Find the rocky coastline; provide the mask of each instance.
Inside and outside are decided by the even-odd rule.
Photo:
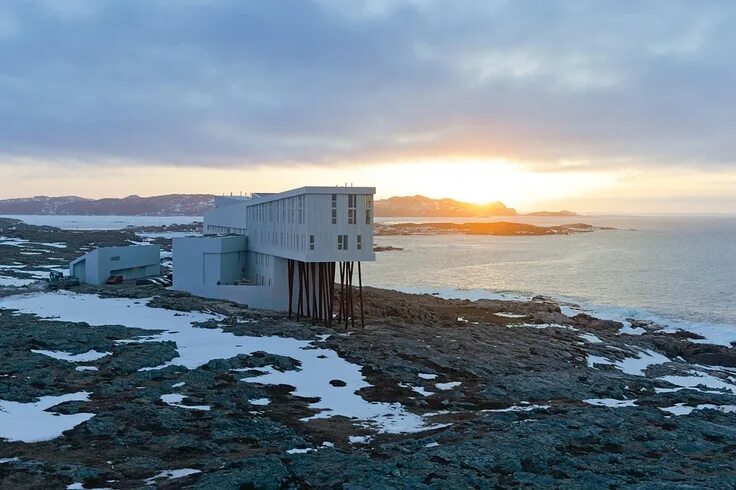
[[[88,247],[159,240],[166,250],[171,240],[141,236],[132,231],[66,231],[0,219],[0,276],[33,281],[23,285],[0,286],[0,438],[0,486],[4,488],[135,488],[153,485],[163,488],[462,488],[521,487],[544,488],[729,488],[736,484],[736,348],[728,341],[651,323],[601,320],[542,296],[521,300],[454,300],[365,287],[366,329],[330,328],[288,318],[285,314],[247,309],[232,303],[200,298],[154,286],[81,286],[57,292],[47,291],[38,273],[59,267]],[[83,420],[51,438],[29,442],[28,434],[16,434],[10,425],[14,407],[22,407],[26,422],[37,409],[56,420]],[[186,334],[224,340],[222,354],[201,352],[202,341],[187,347]],[[330,380],[322,400],[299,381],[300,372],[310,380]],[[290,355],[279,349],[285,341],[301,346]],[[341,369],[320,370],[319,362],[340,363]],[[274,348],[248,348],[248,343],[271,342]],[[149,309],[156,321],[145,325]],[[337,415],[338,408],[355,411]]]
[[[416,235],[450,235],[454,234],[477,235],[526,236],[566,235],[578,233],[585,233],[615,229],[610,227],[598,227],[583,223],[578,223],[548,226],[540,226],[522,223],[500,221],[502,222],[481,222],[459,223],[446,222],[432,223],[408,223],[374,224],[375,236]]]

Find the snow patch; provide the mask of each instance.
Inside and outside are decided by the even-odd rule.
[[[426,390],[424,387],[420,386],[412,385],[404,383],[400,383],[399,386],[412,389],[415,392],[423,396],[431,396],[435,394],[436,393]]]
[[[529,404],[526,402],[524,402],[519,405],[515,405],[507,408],[501,409],[485,409],[480,411],[483,413],[489,413],[512,412],[525,412],[537,410],[543,410],[551,408],[551,405],[541,405]]]
[[[570,330],[574,331],[578,331],[577,329],[571,326],[553,323],[534,324],[532,323],[522,323],[518,324],[509,324],[505,326],[512,328],[520,328],[525,327],[530,328],[541,329],[554,328]]]
[[[13,238],[4,236],[0,236],[0,245],[13,246],[24,246],[29,243],[29,240],[22,239],[18,238]]]
[[[314,448],[295,448],[293,449],[287,450],[286,453],[291,454],[305,454],[309,452],[316,451],[316,449]]]
[[[646,331],[645,329],[641,327],[633,327],[629,324],[625,324],[624,326],[619,329],[618,333],[620,334],[637,335],[641,335],[647,332]]]
[[[626,407],[632,407],[636,406],[636,400],[621,400],[610,398],[602,398],[598,399],[589,399],[583,400],[583,402],[591,405],[598,406],[602,406],[615,408]]]
[[[524,314],[520,314],[508,312],[496,312],[495,315],[500,317],[507,318],[524,318],[528,316],[529,315]]]
[[[0,286],[23,287],[36,282],[36,279],[18,278],[6,276],[0,276]]]
[[[453,388],[461,385],[461,382],[449,382],[445,383],[436,383],[435,386],[440,390],[449,390]]]
[[[604,343],[601,339],[594,335],[589,333],[579,333],[579,337],[580,337],[586,341],[592,343]]]
[[[61,351],[35,350],[32,349],[31,352],[44,355],[56,359],[74,363],[81,362],[88,362],[97,360],[112,354],[111,352],[100,352],[92,350],[79,354],[73,354]]]
[[[47,409],[67,401],[88,401],[90,392],[78,392],[57,396],[48,396],[40,397],[39,401],[28,403],[0,400],[0,438],[6,439],[11,442],[18,441],[29,443],[50,440],[60,436],[65,432],[92,418],[96,414],[90,413],[62,414],[48,412]]]
[[[706,410],[706,409],[719,411],[725,413],[732,413],[736,412],[736,405],[724,405],[702,404],[695,406],[688,406],[683,403],[677,403],[676,405],[669,407],[660,407],[660,410],[665,411],[677,416],[682,415],[687,415],[697,410]]]
[[[593,368],[595,364],[612,365],[627,374],[638,376],[643,376],[649,366],[670,362],[669,358],[655,351],[649,350],[639,350],[639,357],[626,357],[622,360],[618,361],[613,361],[604,357],[592,355],[587,355],[587,363],[589,367]]]
[[[174,407],[188,409],[193,410],[206,411],[210,411],[211,407],[207,405],[187,405],[180,403],[187,397],[180,394],[164,394],[159,398],[167,404]]]
[[[201,470],[194,469],[188,468],[181,468],[183,469],[165,470],[154,476],[147,479],[145,481],[147,485],[155,485],[155,480],[164,478],[171,479],[176,479],[181,478],[195,474],[201,473]]]
[[[97,367],[93,366],[78,366],[74,369],[77,371],[98,371],[99,369]]]
[[[684,376],[678,376],[672,375],[659,378],[670,383],[683,388],[692,388],[701,389],[698,387],[703,386],[709,389],[716,390],[726,390],[736,394],[736,382],[728,382],[709,373],[700,371],[690,371],[690,375]],[[729,376],[729,380],[734,379]]]

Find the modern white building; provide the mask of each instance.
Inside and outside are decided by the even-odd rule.
[[[331,323],[336,278],[343,290],[338,311],[339,320],[352,316],[352,305],[343,302],[352,299],[352,281],[354,267],[357,262],[360,287],[360,262],[376,260],[373,250],[373,199],[375,187],[304,187],[279,193],[256,194],[246,197],[218,197],[215,201],[215,208],[204,216],[204,237],[183,237],[173,239],[174,289],[188,291],[201,296],[231,300],[251,307],[287,311]]]
[[[156,245],[138,245],[136,246],[104,247],[95,249],[76,259],[70,263],[70,275],[78,278],[80,282],[98,285],[104,284],[110,276],[122,276],[124,280],[136,279],[160,275],[160,247]]]

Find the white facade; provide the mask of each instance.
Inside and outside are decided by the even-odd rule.
[[[204,227],[203,232],[206,234],[232,234],[245,235],[247,227],[245,214],[243,210],[248,199],[240,196],[217,196],[215,199],[215,208],[204,215]]]
[[[216,197],[215,209],[204,215],[204,234],[209,235],[229,235],[219,237],[175,238],[173,243],[174,261],[174,288],[207,297],[228,299],[257,308],[284,310],[288,308],[288,281],[287,263],[289,259],[307,263],[373,261],[373,198],[375,187],[304,187],[276,194],[255,194],[249,197]]]
[[[249,250],[306,262],[375,261],[373,249],[373,196],[376,188],[360,187],[305,187],[282,193],[251,199],[245,207],[248,225]]]
[[[160,247],[156,245],[138,245],[138,246],[104,247],[93,250],[81,257],[76,259],[70,263],[70,275],[76,277],[83,283],[99,285],[104,284],[110,276],[120,275],[126,280],[141,278],[160,275]]]

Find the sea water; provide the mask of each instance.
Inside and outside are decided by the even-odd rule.
[[[67,230],[111,230],[122,229],[128,226],[158,226],[176,224],[187,224],[196,221],[202,221],[202,217],[182,216],[106,216],[84,215],[2,215],[1,217],[19,219],[28,224],[40,226],[44,225],[51,226]]]
[[[579,216],[564,218],[431,219],[422,221],[520,221],[545,226],[581,222],[599,226],[611,226],[618,230],[556,236],[520,236],[516,237],[453,235],[425,236],[380,236],[375,239],[377,245],[401,247],[401,251],[378,252],[376,263],[364,263],[365,282],[370,285],[416,292],[434,292],[451,297],[497,297],[499,292],[511,297],[529,297],[538,293],[578,304],[602,317],[620,320],[631,318],[656,321],[675,326],[694,324],[736,326],[736,216],[665,217]],[[419,221],[415,218],[381,219],[382,222]]]

